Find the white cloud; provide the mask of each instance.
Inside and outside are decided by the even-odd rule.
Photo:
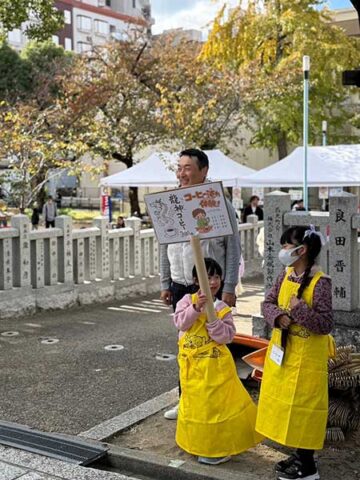
[[[163,30],[175,28],[195,29],[207,32],[210,28],[209,24],[214,20],[216,14],[221,6],[221,2],[217,2],[215,3],[210,0],[195,0],[191,8],[184,9],[180,9],[176,12],[169,15],[162,13],[155,15],[155,23],[152,30],[154,34],[161,33]],[[231,7],[239,4],[239,0],[231,0],[226,2]]]

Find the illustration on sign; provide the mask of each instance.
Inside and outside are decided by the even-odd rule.
[[[190,235],[200,234],[201,238],[211,238],[221,236],[232,235],[233,231],[229,216],[221,182],[212,182],[174,190],[145,195],[145,200],[148,211],[152,219],[156,234],[160,243],[175,243],[188,241]]]

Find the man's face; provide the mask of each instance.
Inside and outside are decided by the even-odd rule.
[[[200,169],[198,165],[197,160],[192,158],[188,156],[181,156],[179,160],[177,172],[177,177],[180,183],[180,187],[185,187],[197,184],[204,183],[208,169],[207,167]]]

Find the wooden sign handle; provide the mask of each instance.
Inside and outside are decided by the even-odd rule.
[[[205,294],[208,300],[205,309],[207,317],[207,322],[214,322],[217,318],[214,306],[207,273],[203,255],[201,248],[200,240],[199,236],[195,235],[190,237],[190,242],[192,247],[195,264],[200,287],[201,292]]]

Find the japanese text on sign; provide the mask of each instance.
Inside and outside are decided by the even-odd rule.
[[[201,238],[211,238],[233,234],[233,230],[229,216],[221,182],[214,182],[152,194],[145,195],[145,200],[147,208],[152,220],[159,243],[163,244],[183,242],[189,240],[189,236],[199,234]]]

